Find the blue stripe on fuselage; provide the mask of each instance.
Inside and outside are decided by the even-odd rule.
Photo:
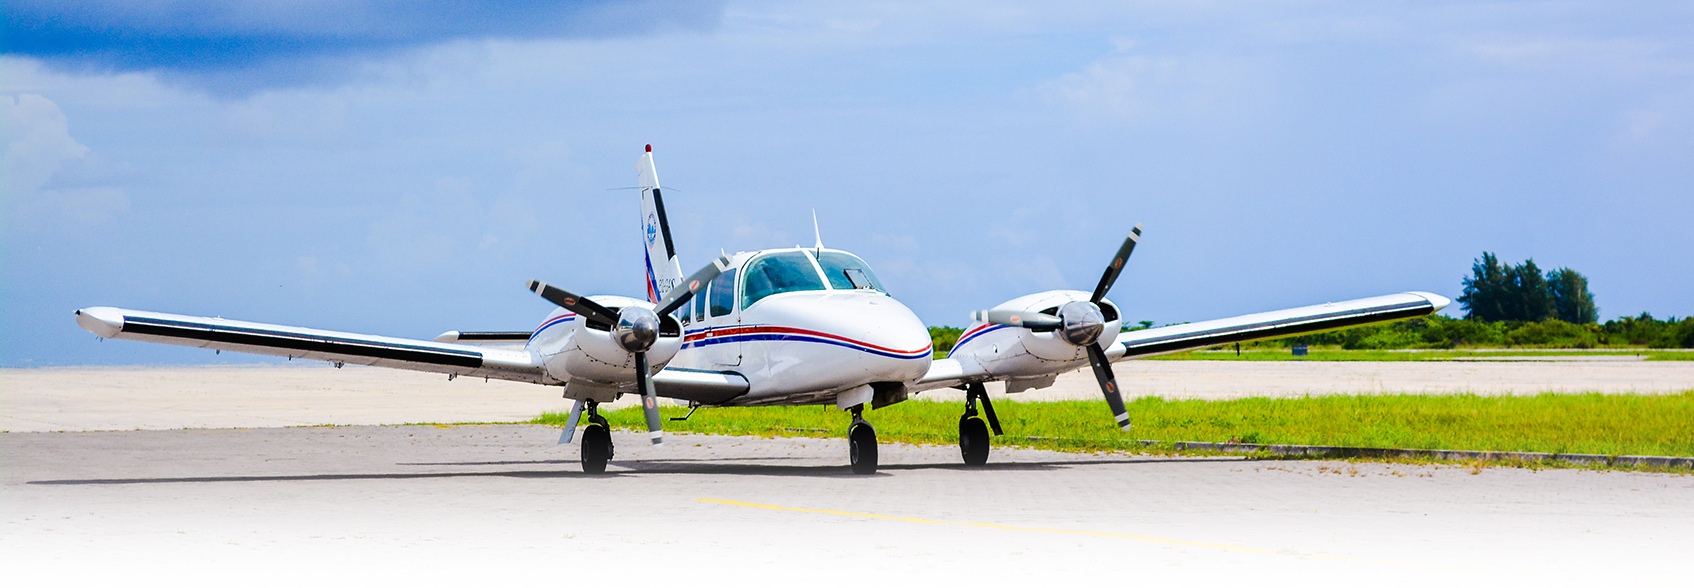
[[[548,328],[565,322],[574,321],[577,315],[573,314],[567,314],[552,320],[537,328],[535,332],[530,336],[529,341],[532,341],[544,331]]]

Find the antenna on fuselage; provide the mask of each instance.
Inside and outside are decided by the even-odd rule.
[[[815,242],[815,248],[820,251],[824,248],[824,246],[821,240],[821,230],[820,232],[817,219],[816,210],[812,209],[812,214],[814,226]]]

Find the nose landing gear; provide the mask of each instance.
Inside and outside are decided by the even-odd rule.
[[[876,473],[878,462],[877,441],[874,429],[870,424],[862,419],[863,404],[852,408],[853,421],[850,426],[848,435],[851,467],[854,474],[865,475]]]
[[[974,383],[967,386],[966,406],[965,411],[959,422],[959,439],[961,454],[965,465],[976,466],[986,464],[991,446],[987,427],[991,426],[995,435],[1004,434],[982,383]],[[983,414],[987,421],[986,426],[983,418],[979,417],[976,404],[979,400],[982,404]]]

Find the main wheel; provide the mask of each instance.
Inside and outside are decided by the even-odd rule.
[[[986,425],[980,418],[968,417],[962,417],[959,426],[959,442],[962,456],[965,464],[972,466],[984,465],[989,457],[990,439]]]
[[[860,422],[853,425],[849,432],[850,459],[853,473],[863,475],[874,474],[877,469],[878,461],[877,442],[874,430],[869,424]]]
[[[594,474],[604,473],[608,461],[612,458],[613,448],[609,432],[606,428],[597,424],[587,426],[583,435],[580,455],[582,468],[585,473]]]

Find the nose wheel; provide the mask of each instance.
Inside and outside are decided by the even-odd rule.
[[[959,423],[959,439],[961,454],[965,464],[971,466],[979,466],[986,464],[990,450],[990,442],[989,429],[991,425],[995,436],[1003,433],[983,384],[975,383],[967,387],[966,405],[965,412]],[[983,412],[979,415],[977,408],[978,400],[982,403]]]
[[[988,431],[986,426],[981,419],[972,414],[968,414],[960,418],[959,431],[959,438],[960,448],[964,463],[971,466],[980,466],[987,462],[990,446]]]
[[[609,423],[597,411],[597,403],[589,403],[588,408],[590,424],[584,429],[580,455],[582,469],[587,474],[600,474],[605,472],[608,462],[613,458],[614,448],[609,432]]]
[[[853,421],[848,434],[851,468],[854,474],[865,475],[873,474],[877,471],[878,461],[877,441],[874,429],[870,424],[861,418],[862,405],[853,408]]]

